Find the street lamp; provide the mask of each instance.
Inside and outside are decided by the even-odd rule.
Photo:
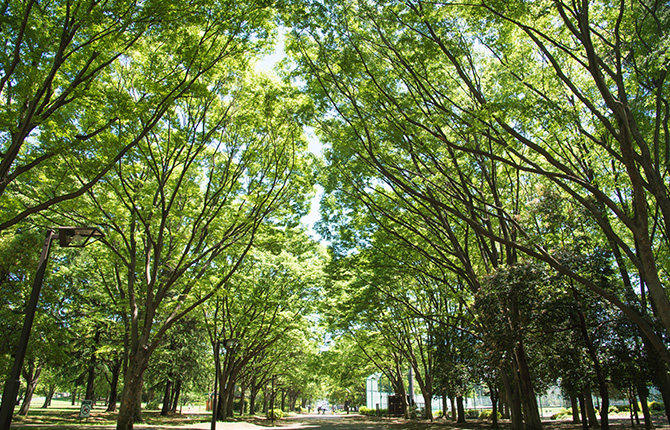
[[[216,424],[218,390],[218,379],[220,371],[220,350],[222,346],[227,351],[231,348],[235,347],[239,342],[235,339],[224,339],[223,342],[217,340],[215,346],[214,355],[215,353],[215,380],[213,396],[212,403],[212,409],[211,430],[216,430]]]
[[[26,312],[21,334],[15,355],[14,364],[9,378],[5,383],[0,411],[0,429],[9,429],[20,385],[20,376],[34,319],[48,259],[52,241],[59,240],[60,247],[83,247],[93,239],[101,238],[105,235],[98,229],[94,227],[59,227],[57,232],[52,229],[48,230],[46,236],[32,288],[30,297],[26,307]]]

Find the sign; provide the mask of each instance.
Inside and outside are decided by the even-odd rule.
[[[80,414],[80,418],[89,418],[91,413],[92,405],[92,400],[83,400],[81,404]]]

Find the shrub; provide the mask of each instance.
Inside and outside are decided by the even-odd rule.
[[[468,409],[470,410],[466,410],[465,413],[466,418],[472,419],[476,419],[479,418],[481,412],[475,409]]]
[[[373,409],[368,408],[364,406],[361,406],[359,409],[359,413],[366,416],[375,415],[375,410]]]
[[[563,419],[567,417],[571,417],[572,413],[571,409],[569,409],[561,408],[558,412],[554,414],[550,417],[552,420],[556,420]]]
[[[233,409],[236,411],[240,411],[240,410],[241,404],[240,406],[241,401],[239,400],[234,400],[233,405]],[[249,408],[249,404],[248,399],[245,399],[244,402],[244,409],[243,413],[247,413]]]
[[[492,420],[493,412],[492,410],[482,410],[479,416],[480,419],[485,420]],[[500,411],[497,411],[497,415],[498,419],[502,419],[502,415]]]
[[[630,410],[630,406],[631,405],[628,404],[624,405],[613,405],[609,407],[608,412],[616,414],[617,413],[629,412]]]
[[[275,409],[268,410],[267,417],[267,419],[271,419],[278,420],[282,418],[283,418],[284,414],[282,410],[277,408]]]
[[[421,414],[421,409],[419,408],[415,405],[411,406],[409,406],[409,417],[410,419],[414,419],[419,418],[419,417]]]
[[[653,401],[655,402],[650,402],[648,405],[650,412],[655,413],[663,412],[665,409],[663,404],[658,402],[657,402]]]
[[[154,400],[150,400],[152,401],[147,402],[145,409],[148,410],[158,410],[159,408],[159,406],[158,401]]]
[[[378,415],[376,409],[372,409],[362,406],[359,409],[359,413],[368,416],[378,416],[376,415],[383,416],[387,416],[388,414],[388,410],[386,409],[380,409]]]

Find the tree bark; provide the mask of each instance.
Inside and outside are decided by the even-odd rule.
[[[463,397],[462,396],[458,396],[456,397],[457,409],[457,423],[465,423],[466,421],[464,407]]]
[[[522,397],[525,426],[526,430],[542,430],[542,425],[536,398],[524,349],[523,344],[520,340],[515,348],[515,356],[518,367],[519,373],[520,389]]]
[[[579,406],[581,414],[581,418],[582,426],[583,430],[587,430],[589,426],[589,424],[587,416],[587,405],[585,399],[584,393],[582,392],[583,393],[578,395]]]
[[[648,405],[648,389],[646,385],[646,381],[639,381],[637,388],[637,393],[639,397],[644,419],[645,425],[645,429],[649,430],[653,428],[653,422],[652,424],[651,414]],[[637,402],[635,402],[635,407],[637,407]],[[635,397],[632,398],[635,400]]]
[[[497,391],[494,386],[489,386],[490,397],[492,406],[492,428],[497,430],[498,426],[498,400]]]
[[[89,360],[89,364],[87,382],[86,390],[85,399],[95,401],[94,396],[95,398],[95,384],[94,386],[95,381],[97,360],[96,349],[97,351],[97,346],[100,340],[100,333],[101,332],[97,331],[94,337],[93,351]]]
[[[500,372],[506,394],[507,403],[510,413],[512,428],[514,430],[521,430],[524,428],[523,421],[523,415],[521,398],[519,385],[520,385],[518,373],[516,370],[515,358],[512,356],[512,362],[507,365],[507,369],[503,368],[501,372]]]
[[[257,395],[259,391],[260,387],[256,384],[256,376],[253,376],[251,382],[250,386],[249,405],[249,413],[251,416],[255,415],[256,411],[256,407],[255,406]]]
[[[163,416],[167,416],[170,410],[170,403],[171,395],[172,381],[170,378],[166,378],[166,383],[164,395],[163,399],[161,412],[160,415]]]
[[[456,397],[451,396],[450,399],[451,409],[452,415],[451,413],[453,422],[458,420],[456,403],[455,398]]]
[[[46,394],[44,403],[42,407],[44,409],[51,405],[51,402],[56,389],[56,385],[54,384],[50,384],[48,388],[47,394]]]
[[[116,406],[118,399],[118,383],[121,371],[121,366],[122,362],[120,359],[114,361],[113,365],[110,370],[111,370],[112,375],[110,383],[110,393],[107,407],[106,411],[111,412],[116,411]]]
[[[246,392],[246,384],[242,384],[241,388],[240,403],[240,416],[243,416],[245,411],[244,412],[244,407]],[[293,404],[295,405],[296,398],[293,399]]]
[[[19,415],[27,415],[30,407],[30,403],[38,382],[41,371],[43,366],[40,362],[36,367],[32,361],[29,364],[27,370],[24,366],[23,375],[26,380],[26,390],[22,404],[19,411]]]
[[[572,422],[575,423],[579,423],[581,422],[579,412],[579,408],[577,399],[575,395],[571,394],[570,393],[570,398],[572,413]]]
[[[173,390],[171,412],[173,413],[177,413],[177,409],[179,402],[181,391],[182,383],[182,379],[178,379],[175,384],[175,386]]]
[[[590,427],[599,427],[598,421],[595,413],[595,409],[593,403],[591,395],[591,391],[588,387],[583,389],[583,393],[585,404],[586,410],[586,414],[588,418]]]
[[[147,367],[150,354],[147,348],[141,348],[130,358],[124,380],[124,385],[117,423],[117,430],[132,430],[134,423],[139,417],[141,421],[141,397],[143,381],[143,374]]]
[[[602,370],[594,345],[588,332],[585,316],[582,311],[578,295],[575,289],[573,289],[573,293],[577,307],[580,331],[586,346],[589,355],[592,361],[595,372],[602,404],[600,413],[601,417],[601,426],[602,430],[609,430],[609,424],[608,416],[609,402],[608,385]]]

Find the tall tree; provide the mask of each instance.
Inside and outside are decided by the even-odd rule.
[[[264,79],[259,80],[235,78],[242,71],[233,64],[221,61],[209,74],[210,84],[185,99],[176,102],[171,111],[114,170],[114,175],[108,175],[87,198],[94,209],[76,208],[61,215],[105,226],[110,264],[100,265],[100,280],[121,311],[126,326],[128,355],[118,425],[119,429],[132,428],[133,420],[139,416],[138,404],[143,375],[152,354],[169,328],[223,288],[242,262],[260,225],[274,217],[288,223],[299,217],[298,212],[288,218],[281,213],[288,207],[301,209],[310,186],[309,162],[300,154],[305,144],[294,118],[300,107],[285,90]],[[211,28],[211,38],[225,37]]]
[[[265,24],[240,16],[245,13],[232,7],[218,6],[218,15],[210,12],[215,9],[206,2],[124,1],[112,3],[80,0],[43,3],[10,0],[2,4],[3,25],[0,32],[4,41],[0,53],[0,125],[0,200],[2,204],[0,230],[6,230],[33,214],[41,212],[57,203],[83,195],[141,140],[171,106],[173,101],[199,81],[205,71],[237,49],[255,49],[246,43],[250,33],[267,34]],[[213,45],[211,36],[224,21],[226,26],[226,49]],[[183,33],[186,28],[197,26],[203,30],[202,37]],[[240,19],[250,25],[240,28]],[[127,71],[135,69],[134,76]],[[248,9],[260,9],[254,5]]]
[[[431,3],[420,1],[399,4],[381,1],[341,5],[330,2],[306,5],[316,18],[296,29],[292,45],[308,88],[323,107],[330,107],[321,128],[331,143],[346,138],[351,148],[332,145],[340,160],[358,159],[418,204],[446,212],[490,240],[540,259],[585,285],[621,309],[636,324],[666,363],[670,363],[670,354],[662,339],[670,329],[668,296],[661,279],[667,235],[667,193],[663,160],[668,141],[667,81],[661,61],[666,57],[667,14],[664,4],[630,3],[506,3],[486,2],[469,6],[449,2]],[[527,242],[526,226],[516,221],[530,195],[514,195],[514,183],[525,185],[535,178],[545,178],[582,206],[614,248],[644,281],[643,295],[630,291],[637,304],[599,286],[560,263],[553,250],[540,241]],[[446,165],[470,166],[483,161],[505,167],[476,172],[476,177],[460,176]],[[479,194],[480,180],[488,174],[501,175],[494,180],[500,193],[491,187]],[[663,328],[659,334],[648,321],[648,311]],[[500,229],[487,227],[498,222]]]

